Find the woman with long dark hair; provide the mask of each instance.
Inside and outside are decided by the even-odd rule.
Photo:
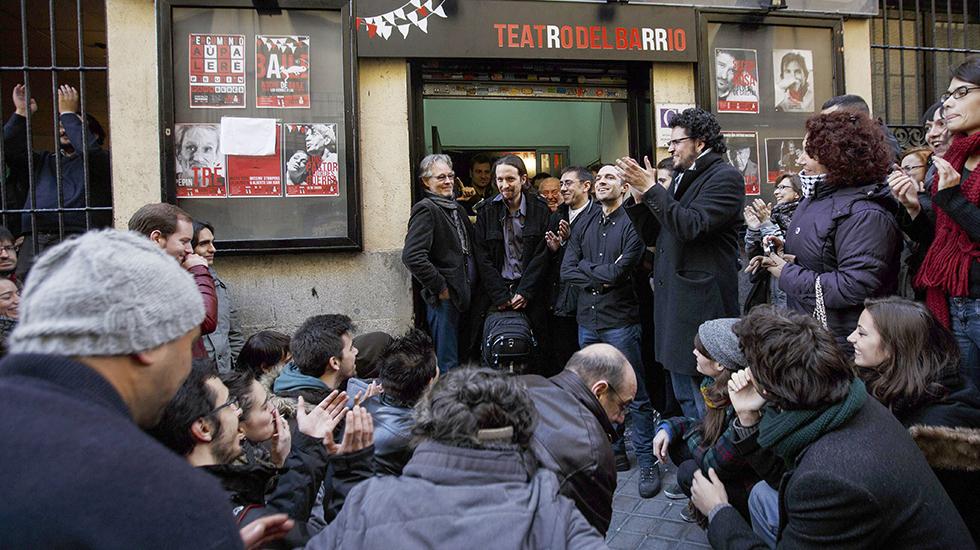
[[[854,361],[869,393],[889,409],[906,426],[922,450],[971,531],[976,542],[980,540],[980,392],[962,377],[959,371],[958,346],[952,334],[939,323],[926,307],[919,303],[896,297],[867,300],[856,329],[848,338],[854,346]]]
[[[896,206],[884,181],[894,159],[879,124],[863,114],[843,111],[812,116],[806,123],[801,178],[806,198],[800,202],[787,231],[784,256],[778,252],[753,258],[749,267],[752,272],[761,265],[780,281],[778,287],[786,293],[788,308],[816,316],[835,336],[842,350],[851,352],[845,337],[854,329],[866,298],[893,294],[897,284],[902,238],[895,217]]]

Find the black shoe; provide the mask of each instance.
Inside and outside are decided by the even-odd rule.
[[[617,472],[625,472],[630,470],[631,466],[629,458],[627,454],[624,452],[622,453],[615,453],[615,466]]]
[[[675,483],[671,487],[664,489],[664,494],[668,499],[675,500],[683,500],[689,498],[682,490],[679,485]]]
[[[650,467],[641,467],[638,485],[638,489],[639,495],[643,498],[652,498],[660,491],[661,485],[661,477],[659,467],[655,465]]]
[[[686,522],[698,525],[701,529],[706,530],[708,527],[708,522],[707,517],[697,510],[690,500],[680,514],[681,518]]]

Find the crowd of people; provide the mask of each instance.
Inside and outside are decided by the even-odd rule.
[[[980,127],[980,56],[956,67],[946,94],[924,116],[928,146],[903,152],[859,96],[836,96],[806,122],[799,174],[782,174],[775,183],[775,204],[745,199],[743,175],[728,162],[722,128],[707,110],[689,109],[672,119],[667,161],[625,158],[596,167],[571,167],[533,183],[519,156],[472,158],[469,186],[459,186],[450,156],[430,154],[418,166],[422,197],[412,209],[402,257],[426,306],[423,326],[398,335],[362,333],[344,313],[312,315],[291,335],[272,330],[242,335],[230,289],[215,269],[217,228],[168,203],[148,204],[131,216],[128,231],[91,230],[49,247],[20,272],[14,234],[0,227],[0,331],[3,335],[0,412],[4,417],[3,547],[407,548],[602,548],[611,523],[618,472],[638,466],[638,494],[688,501],[680,517],[703,527],[713,548],[835,547],[974,548],[980,539]],[[676,468],[676,486],[660,487],[669,464]],[[79,125],[72,115],[62,119],[71,140]],[[739,293],[739,276],[748,278],[751,291]]]

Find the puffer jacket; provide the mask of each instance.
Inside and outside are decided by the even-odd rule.
[[[401,475],[404,467],[412,456],[412,430],[415,425],[412,405],[398,403],[383,393],[364,401],[363,405],[371,415],[374,425],[374,461],[376,473],[380,475]],[[354,396],[360,391],[366,391],[368,384],[365,380],[354,378],[348,381],[348,396]]]
[[[468,449],[448,446],[426,440],[419,445],[401,476],[385,476],[369,479],[354,488],[337,518],[307,544],[307,550],[353,548],[387,550],[393,548],[492,548],[523,549],[606,548],[602,537],[587,523],[571,501],[560,494],[557,479],[552,472],[542,469],[535,472],[526,455],[517,451]]]
[[[810,197],[801,201],[787,230],[784,253],[796,256],[795,262],[784,265],[778,285],[786,294],[788,308],[811,315],[816,305],[815,280],[819,275],[827,316],[828,328],[834,333],[842,349],[849,354],[854,350],[846,339],[856,326],[865,298],[892,295],[897,288],[902,239],[895,215],[897,204],[889,195],[887,185],[876,184],[859,187],[818,186]]]
[[[920,407],[905,414],[897,414],[899,420],[906,426],[950,497],[971,532],[975,543],[980,547],[980,390],[960,380],[946,388],[950,391],[943,399]]]

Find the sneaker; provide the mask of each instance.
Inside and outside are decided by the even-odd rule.
[[[665,489],[664,490],[664,494],[668,499],[675,500],[684,500],[689,498],[676,483],[671,486]]]
[[[661,479],[659,467],[655,465],[648,467],[641,467],[638,485],[638,489],[639,495],[643,498],[652,498],[660,491],[661,485]]]
[[[615,455],[615,466],[617,472],[625,472],[630,470],[631,466],[630,461],[628,456],[625,452],[621,453],[616,452]]]
[[[696,524],[702,529],[706,530],[708,527],[708,522],[707,517],[697,510],[690,500],[682,510],[680,514],[681,518],[686,522]]]

